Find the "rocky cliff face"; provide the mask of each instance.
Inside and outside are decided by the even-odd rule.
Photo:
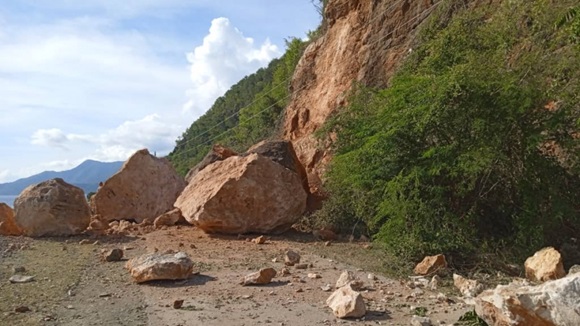
[[[292,141],[300,160],[307,170],[312,193],[320,191],[321,177],[330,158],[328,146],[316,140],[313,134],[336,109],[346,104],[347,94],[354,81],[371,87],[382,87],[387,85],[390,78],[406,56],[410,52],[417,28],[433,11],[442,2],[431,0],[329,0],[324,13],[327,25],[324,35],[314,42],[307,48],[296,69],[291,85],[293,95],[285,113],[284,138]]]

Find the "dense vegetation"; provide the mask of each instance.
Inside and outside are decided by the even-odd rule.
[[[448,0],[442,2],[420,34],[413,53],[386,89],[357,88],[353,90],[349,106],[340,110],[326,126],[325,132],[336,132],[335,155],[327,176],[326,187],[331,196],[315,217],[320,224],[332,224],[349,232],[356,227],[361,232],[369,232],[390,251],[402,258],[416,260],[427,254],[443,252],[457,265],[500,252],[519,259],[545,245],[559,245],[580,234],[580,7],[576,0],[515,0],[468,9],[464,1]]]
[[[283,111],[289,98],[289,83],[295,67],[307,43],[295,38],[287,41],[287,50],[281,58],[273,60],[269,65],[246,77],[236,84],[221,97],[217,99],[213,106],[201,117],[192,124],[176,142],[176,148],[167,156],[179,173],[183,175],[206,155],[213,144],[220,143],[235,150],[242,151],[258,141],[274,136],[278,129]]]

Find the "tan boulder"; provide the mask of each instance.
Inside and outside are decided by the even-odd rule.
[[[16,225],[14,218],[14,213],[13,209],[4,203],[0,203],[0,235],[11,236],[17,236],[22,234],[22,230]]]
[[[496,289],[485,291],[475,299],[475,309],[477,314],[490,325],[499,326],[571,326],[580,325],[580,274],[573,274],[564,278],[546,282],[537,286],[533,286],[519,282],[514,282],[508,285],[500,285]]]
[[[275,277],[277,273],[275,269],[271,268],[264,268],[257,272],[252,273],[247,275],[242,279],[241,284],[245,286],[250,285],[262,285],[269,284],[274,277]]]
[[[218,161],[222,161],[232,156],[238,155],[236,152],[221,145],[217,144],[212,147],[212,148],[204,158],[204,159],[195,166],[189,170],[185,178],[186,182],[189,183],[194,176],[209,165],[213,163]]]
[[[558,279],[564,277],[566,274],[560,253],[552,247],[547,247],[537,252],[525,261],[525,272],[526,278],[532,281],[545,282],[543,281]]]
[[[86,229],[89,224],[90,218],[90,211],[83,190],[75,186],[69,184],[60,178],[56,178],[28,187],[19,195],[15,201],[15,213],[14,220],[16,225],[22,230],[24,235],[33,237],[46,236],[59,236],[79,234]]]
[[[173,204],[185,186],[185,180],[178,175],[167,159],[152,156],[145,148],[132,155],[124,164],[120,171],[106,181],[91,199],[91,208],[94,214],[100,214],[105,221],[122,220],[133,220],[139,223],[148,218],[153,219],[164,213],[173,209]]]
[[[186,220],[208,233],[216,232],[233,234],[254,233],[280,233],[289,229],[302,215],[305,210],[307,194],[302,187],[299,176],[292,171],[258,154],[250,154],[244,157],[240,156],[234,156],[222,161],[215,162],[198,173],[194,177],[175,203],[175,207],[179,208]]]
[[[358,318],[363,317],[366,313],[366,308],[363,297],[360,293],[353,290],[351,286],[347,285],[340,288],[330,295],[326,302],[327,304],[332,310],[335,316],[339,318]]]
[[[447,263],[444,255],[439,254],[434,256],[426,256],[414,269],[414,273],[418,275],[426,275],[431,274],[439,270],[447,267]]]
[[[162,254],[156,253],[143,255],[132,259],[127,262],[126,267],[129,271],[135,282],[139,283],[156,280],[177,280],[189,278],[193,270],[193,263],[187,254],[183,252],[179,252],[175,254]]]
[[[174,209],[159,216],[154,220],[153,225],[157,228],[158,228],[162,226],[172,226],[176,224],[182,217],[181,211],[177,208]]]

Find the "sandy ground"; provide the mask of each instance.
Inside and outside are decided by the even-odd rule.
[[[175,226],[144,235],[120,237],[79,237],[52,239],[40,239],[0,237],[0,325],[220,325],[409,325],[413,313],[426,314],[435,325],[453,324],[466,312],[472,309],[450,293],[451,288],[441,288],[435,291],[408,287],[408,279],[398,280],[385,278],[380,272],[381,267],[388,263],[365,243],[339,242],[326,246],[309,234],[291,233],[285,235],[269,237],[267,242],[261,245],[247,241],[246,237],[212,237],[192,227]],[[126,262],[105,262],[101,260],[101,249],[124,248],[125,259],[129,259],[148,252],[172,250],[187,252],[195,263],[196,274],[186,281],[165,281],[135,284],[124,266]],[[328,284],[333,286],[343,270],[351,270],[365,283],[365,289],[362,293],[367,307],[366,317],[356,320],[339,320],[324,303],[331,293],[321,289]],[[310,265],[303,271],[289,266],[290,275],[276,277],[270,285],[242,287],[239,282],[244,275],[265,267],[272,267],[279,271],[284,267],[284,252],[290,248],[302,254],[301,262]],[[14,273],[14,267],[24,267],[27,275],[35,276],[35,281],[22,284],[10,284],[7,279]],[[182,309],[173,309],[174,300],[185,300]],[[23,313],[14,312],[18,306],[27,306],[31,311]],[[319,274],[321,278],[313,279],[308,277],[309,272]],[[448,299],[436,298],[441,291]],[[87,244],[79,244],[82,239],[89,239]]]

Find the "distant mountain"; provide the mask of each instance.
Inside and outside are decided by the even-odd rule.
[[[87,193],[97,190],[99,182],[104,182],[120,169],[124,162],[100,162],[92,160],[86,160],[78,166],[70,170],[58,172],[54,171],[46,171],[29,177],[16,180],[12,182],[0,184],[0,195],[18,195],[27,187],[54,178],[62,178],[67,182],[83,189]]]

